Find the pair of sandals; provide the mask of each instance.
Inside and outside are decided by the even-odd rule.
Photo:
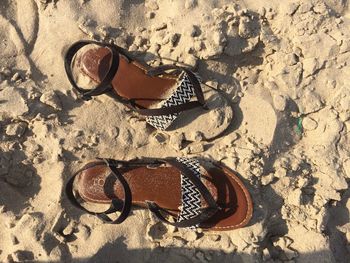
[[[174,226],[188,228],[199,227],[205,230],[219,231],[236,229],[244,226],[249,222],[253,211],[251,198],[247,189],[234,172],[220,164],[210,161],[191,158],[139,159],[128,161],[98,158],[88,163],[70,178],[66,186],[66,194],[73,205],[87,213],[96,215],[106,223],[118,224],[123,222],[128,216],[132,206],[147,207],[161,221]],[[83,100],[89,100],[94,96],[107,94],[133,110],[146,117],[146,122],[160,130],[165,130],[176,120],[180,113],[199,107],[205,108],[206,104],[201,86],[201,79],[189,69],[172,65],[164,65],[157,67],[151,67],[134,60],[127,51],[115,45],[90,41],[79,41],[71,46],[66,53],[65,60],[65,69],[70,83],[82,96]],[[88,208],[99,206],[105,211],[93,212]],[[80,83],[85,84],[85,88],[81,87]]]

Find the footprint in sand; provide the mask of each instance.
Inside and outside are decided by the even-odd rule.
[[[16,19],[18,27],[18,30],[20,30],[24,40],[25,40],[28,48],[27,53],[28,51],[28,55],[32,50],[34,46],[36,40],[39,27],[39,22],[38,24],[39,19],[38,14],[38,7],[34,0],[31,0],[27,1],[16,1],[16,7],[17,15]]]
[[[289,145],[294,143],[297,138],[295,130],[295,120],[290,117],[288,113],[290,110],[299,111],[292,105],[289,106],[283,105],[283,109],[275,100],[274,102],[270,93],[260,88],[256,88],[255,92],[245,94],[240,103],[240,107],[242,112],[242,123],[245,123],[244,129],[246,129],[249,136],[253,137],[257,141],[261,142],[265,145],[273,148],[282,149],[284,144]],[[283,101],[284,104],[287,104],[287,101]]]
[[[27,57],[32,51],[37,37],[38,27],[38,7],[34,0],[20,1],[5,0],[0,2],[0,39],[4,40],[0,44],[0,48],[4,51],[1,59],[0,60],[1,64],[9,66],[16,66],[20,68],[30,68],[30,64]],[[15,53],[18,56],[14,56]]]
[[[243,115],[243,120],[246,124],[246,128],[249,135],[253,137],[258,141],[262,142],[266,145],[270,145],[272,142],[275,130],[277,123],[277,117],[275,112],[271,104],[266,100],[260,98],[260,97],[247,94],[242,99],[240,105]]]

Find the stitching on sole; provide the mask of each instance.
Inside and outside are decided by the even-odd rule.
[[[233,177],[230,173],[228,173],[227,174],[225,170],[225,175],[226,174],[232,178],[239,186],[243,191],[248,207],[246,216],[243,220],[243,221],[238,224],[232,225],[230,226],[220,227],[204,228],[204,230],[227,229],[232,228],[232,230],[235,228],[237,228],[242,225],[248,222],[245,222],[252,217],[252,202],[247,201],[251,198],[248,198],[247,193],[247,191],[245,187],[243,187],[243,183],[234,175]],[[223,168],[221,169],[226,170],[227,170],[227,172],[229,172],[227,169]]]

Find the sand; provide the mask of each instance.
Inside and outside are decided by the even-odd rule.
[[[350,176],[350,64],[350,13],[347,0],[279,1],[177,0],[116,1],[112,0],[2,0],[0,6],[0,262],[282,262],[347,262],[350,255],[350,192],[348,188]],[[82,214],[71,206],[64,194],[64,183],[85,162],[98,156],[127,160],[136,157],[199,156],[221,161],[239,174],[251,193],[254,204],[253,218],[246,228],[225,232],[206,232],[176,228],[160,223],[146,210],[135,209],[122,225],[106,225],[93,216]],[[106,95],[84,103],[71,88],[64,72],[63,55],[70,44],[81,39],[112,41],[129,50],[149,64],[172,63],[191,66],[202,76],[202,81],[225,92],[225,107],[231,109],[192,118],[196,125],[179,124],[179,129],[161,132],[152,129],[136,114]],[[200,133],[206,123],[213,123],[224,117],[230,124],[225,131],[212,129],[205,138]]]

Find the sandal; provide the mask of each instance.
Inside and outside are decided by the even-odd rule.
[[[195,159],[181,158],[167,158],[165,159],[156,159],[123,161],[108,159],[100,159],[88,163],[69,180],[66,186],[66,195],[73,205],[90,214],[96,215],[106,223],[118,224],[123,222],[128,216],[132,205],[148,208],[161,221],[174,226],[190,228],[199,227],[205,230],[219,231],[236,229],[245,226],[249,221],[252,215],[252,202],[249,192],[238,177],[230,170],[220,165]],[[93,205],[100,207],[109,207],[103,212],[93,212],[89,208]],[[117,218],[115,212],[119,212]]]
[[[128,52],[120,47],[114,45],[92,41],[79,41],[72,45],[65,54],[65,68],[67,76],[71,84],[81,95],[84,100],[90,100],[92,97],[107,93],[113,96],[115,99],[133,110],[146,117],[146,122],[160,130],[167,130],[181,112],[187,111],[192,116],[191,110],[200,108],[202,111],[199,115],[213,108],[208,105],[208,100],[215,101],[215,109],[228,107],[224,97],[218,95],[218,90],[212,88],[217,96],[213,96],[213,91],[207,92],[202,91],[200,78],[189,69],[172,65],[164,65],[157,67],[150,67],[132,59]],[[232,118],[232,109],[226,110],[227,120],[222,120],[226,117],[219,116],[217,126],[222,125],[218,132],[223,132],[229,125]],[[204,130],[208,129],[209,123],[203,126]],[[209,135],[205,137],[210,137],[210,132],[204,131]],[[82,85],[89,87],[87,88],[81,88]],[[205,93],[209,94],[207,97]]]

